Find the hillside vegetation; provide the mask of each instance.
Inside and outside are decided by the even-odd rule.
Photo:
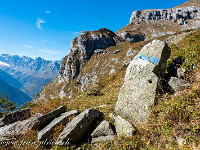
[[[190,34],[179,43],[170,46],[172,52],[167,65],[169,66],[173,64],[175,58],[181,58],[183,62],[182,67],[186,69],[187,73],[185,79],[189,84],[189,86],[183,90],[175,93],[166,93],[158,97],[157,103],[149,108],[151,113],[148,122],[143,124],[138,124],[134,136],[130,138],[120,137],[116,138],[114,141],[110,141],[93,144],[86,144],[81,147],[81,149],[111,149],[109,150],[118,149],[196,149],[200,149],[200,83],[200,28],[198,30]],[[66,97],[62,99],[55,99],[47,101],[45,100],[38,101],[37,103],[30,103],[24,107],[30,106],[32,110],[32,115],[38,113],[47,113],[55,109],[61,105],[65,105],[68,110],[76,109],[82,111],[88,108],[96,108],[104,113],[106,119],[113,125],[113,121],[108,114],[113,112],[120,88],[123,84],[124,77],[127,66],[123,66],[113,74],[106,78],[101,80],[95,85],[86,90],[84,93],[79,93],[74,97],[70,99]],[[32,131],[25,135],[18,138],[20,140],[26,139],[36,142],[36,131]],[[56,140],[56,138],[65,126],[59,126],[54,129],[54,133],[51,138],[52,140]],[[56,147],[56,149],[72,149],[75,147]],[[33,145],[28,147],[24,147],[24,149],[34,149]]]

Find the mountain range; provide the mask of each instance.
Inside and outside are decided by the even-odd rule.
[[[33,59],[29,57],[23,56],[21,57],[17,55],[4,54],[0,54],[0,76],[1,88],[0,90],[5,92],[5,94],[8,94],[13,101],[19,103],[17,104],[22,104],[29,101],[36,96],[36,94],[40,92],[41,88],[55,78],[58,74],[58,73],[60,66],[59,61],[53,61],[45,60],[40,57]],[[18,97],[17,95],[18,92]]]

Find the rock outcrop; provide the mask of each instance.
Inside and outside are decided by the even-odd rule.
[[[174,77],[171,77],[168,83],[173,90],[174,92],[184,89],[185,87],[189,85],[190,84],[186,83],[187,82],[182,79]]]
[[[133,12],[128,25],[118,31],[117,34],[124,38],[126,40],[130,40],[132,36],[133,37],[138,36],[143,36],[145,40],[148,40],[167,35],[168,34],[174,34],[174,33],[183,31],[189,29],[195,29],[200,27],[200,5],[199,1],[188,1],[181,5],[170,9],[155,9],[141,10],[137,10]]]
[[[90,86],[94,84],[98,81],[97,77],[103,74],[108,74],[109,69],[106,69],[104,64],[106,63],[105,60],[102,60],[102,63],[99,63],[98,58],[104,55],[111,55],[111,59],[114,55],[118,55],[123,49],[115,49],[111,51],[104,50],[109,47],[115,47],[119,42],[123,42],[124,40],[118,36],[113,32],[107,29],[103,28],[95,31],[83,31],[80,35],[73,39],[70,45],[70,50],[69,55],[65,57],[61,63],[61,65],[58,77],[53,81],[44,87],[40,95],[41,98],[45,98],[48,93],[48,98],[63,97],[65,96],[70,97],[74,96],[78,92],[82,92]],[[120,66],[126,62],[121,62],[114,60],[109,60],[107,61],[118,63]],[[97,63],[89,64],[87,63],[93,58],[94,61],[97,61]],[[98,71],[100,72],[95,71],[95,68],[101,68],[106,70],[104,71]],[[60,89],[56,89],[52,87],[57,87]],[[124,59],[128,62],[130,60]],[[93,66],[93,69],[90,67]],[[51,93],[48,91],[52,91]],[[84,71],[87,70],[87,72]],[[109,66],[112,67],[114,66]]]
[[[56,118],[44,128],[38,132],[38,138],[37,136],[38,141],[44,140],[48,139],[48,138],[50,135],[50,133],[54,127],[60,125],[60,124],[65,125],[74,117],[76,117],[78,115],[78,111],[76,110],[71,110],[73,111],[63,113],[62,115],[61,113],[61,116]]]
[[[3,125],[7,125],[13,123],[17,121],[21,121],[27,119],[28,117],[29,119],[31,115],[30,108],[25,108],[27,109],[23,109],[17,110],[13,112],[7,114],[3,116],[0,120],[0,127],[5,126]]]
[[[191,19],[199,19],[200,15],[200,8],[195,6],[193,7],[182,7],[169,9],[165,9],[147,10],[141,10],[143,11],[138,10],[133,12],[131,17],[130,20],[130,24],[134,23],[137,19],[139,21],[136,23],[141,23],[142,21],[153,20],[171,20],[172,22],[176,22],[180,25],[182,25],[187,24],[186,20]]]
[[[68,123],[62,132],[59,136],[57,140],[57,143],[62,145],[62,143],[66,143],[71,144],[88,138],[87,136],[91,134],[92,130],[94,130],[96,125],[95,121],[96,121],[102,118],[102,113],[95,109],[87,109],[84,111],[76,117],[72,119],[72,121]]]
[[[15,136],[26,133],[31,130],[35,130],[39,129],[40,130],[44,128],[47,125],[54,119],[59,116],[59,115],[65,111],[65,107],[64,106],[60,106],[59,108],[45,115],[38,114],[38,115],[29,119],[15,122],[11,124],[9,122],[9,124],[2,127],[0,127],[0,137],[3,137],[2,140],[11,139]],[[30,109],[25,109],[28,110],[28,114],[30,113]]]
[[[132,136],[133,131],[135,131],[134,127],[130,123],[119,116],[115,117],[114,115],[112,116],[115,121],[113,126],[107,120],[101,121],[103,118],[103,113],[96,109],[87,109],[78,115],[78,110],[73,110],[68,112],[64,112],[66,107],[60,106],[59,108],[49,113],[44,115],[40,114],[36,114],[34,117],[24,120],[19,121],[0,127],[0,144],[4,145],[8,141],[15,141],[17,136],[28,133],[31,130],[35,130],[39,132],[37,138],[38,142],[43,143],[49,141],[54,128],[62,124],[62,125],[66,126],[58,137],[54,144],[59,145],[69,145],[74,144],[78,146],[85,143],[93,143],[111,140],[115,140],[116,132],[118,136]]]
[[[133,34],[132,32],[124,31],[120,33],[117,34],[127,41],[134,42],[144,41],[145,39],[145,35],[144,34],[136,33]]]
[[[37,129],[41,130],[43,128],[47,125],[53,120],[57,117],[61,115],[61,113],[65,112],[66,107],[64,106],[60,106],[60,107],[54,110],[47,114],[41,116],[34,119],[34,121],[32,121],[33,126],[32,129]]]
[[[59,78],[65,78],[63,79],[67,82],[69,82],[73,81],[73,79],[79,75],[80,70],[84,67],[85,63],[89,60],[94,53],[95,50],[100,49],[105,49],[110,46],[112,46],[116,44],[116,42],[120,41],[119,37],[114,33],[111,31],[107,29],[104,28],[96,31],[82,31],[80,35],[78,37],[74,38],[70,44],[70,51],[68,56],[62,61],[61,66],[59,73]]]
[[[40,116],[36,116],[34,117],[26,120],[20,121],[18,121],[8,125],[2,126],[4,127],[0,127],[0,137],[2,137],[2,139],[0,139],[0,141],[8,140],[13,138],[18,135],[26,133],[29,131],[34,129],[37,125],[37,121],[39,117]]]
[[[160,81],[164,76],[166,68],[166,62],[170,55],[170,51],[168,46],[164,42],[157,40],[155,40],[150,43],[144,46],[137,56],[132,60],[128,67],[126,71],[125,80],[123,85],[120,90],[116,104],[115,108],[115,112],[130,119],[135,122],[143,122],[147,121],[148,111],[148,106],[153,105],[157,94],[161,87],[159,86],[161,85]]]
[[[96,129],[92,132],[91,136],[93,137],[91,138],[94,138],[102,136],[114,135],[114,132],[111,126],[108,121],[105,120],[101,122]]]

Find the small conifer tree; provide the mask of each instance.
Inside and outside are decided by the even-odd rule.
[[[7,96],[2,92],[0,96],[0,117],[1,117],[6,114],[14,110],[15,108],[16,110],[16,107],[17,103],[11,102],[11,100],[8,96],[7,94]]]

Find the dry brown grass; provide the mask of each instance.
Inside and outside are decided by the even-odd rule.
[[[146,124],[137,124],[137,129],[133,137],[129,138],[121,137],[117,137],[114,141],[110,141],[93,144],[86,144],[82,146],[82,149],[120,149],[196,149],[200,148],[200,74],[199,63],[200,41],[200,31],[198,31],[188,36],[180,43],[172,48],[172,55],[170,59],[176,58],[179,55],[185,54],[186,61],[195,63],[195,67],[188,75],[187,80],[191,82],[189,87],[172,95],[166,94],[159,98],[158,103],[150,107],[151,116]],[[105,114],[105,118],[109,120],[108,114],[113,112],[120,88],[123,84],[126,67],[112,75],[102,80],[93,87],[89,88],[85,92],[77,94],[74,98],[70,99],[67,98],[61,99],[50,100],[44,103],[42,101],[32,106],[32,110],[36,113],[37,112],[47,113],[61,105],[65,105],[68,111],[75,109],[82,111],[88,108],[97,108]],[[35,141],[35,134],[34,131],[22,136],[22,138]],[[61,127],[57,127],[54,134],[51,138],[55,140],[62,128]],[[186,69],[191,69],[190,65],[194,65],[191,63],[186,63]],[[179,143],[177,139],[182,139],[183,141],[182,147]],[[189,54],[195,54],[196,59],[192,59]],[[110,51],[114,50],[116,48],[111,47]],[[122,52],[119,57],[123,55]],[[126,52],[124,49],[124,55]],[[61,147],[55,147],[59,149]],[[102,56],[102,58],[106,56]]]

